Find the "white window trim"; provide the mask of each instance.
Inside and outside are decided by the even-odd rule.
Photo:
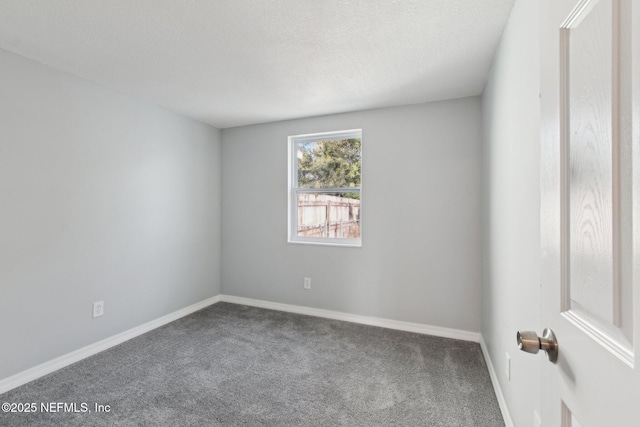
[[[353,129],[348,130],[320,133],[295,135],[288,137],[288,157],[289,161],[288,172],[288,243],[296,244],[350,247],[362,247],[362,215],[360,218],[360,238],[356,239],[317,237],[309,237],[297,236],[297,217],[298,213],[297,196],[298,193],[315,193],[356,192],[360,193],[360,202],[362,207],[362,185],[357,188],[304,189],[297,187],[297,155],[294,151],[295,144],[301,142],[315,142],[330,139],[343,139],[357,137],[362,139],[362,129]],[[362,145],[361,147],[361,157],[362,155]]]

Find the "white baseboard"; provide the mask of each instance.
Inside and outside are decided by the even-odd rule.
[[[222,294],[220,297],[220,301],[269,309],[313,316],[362,324],[404,331],[475,342],[480,342],[480,333],[461,330],[395,320],[351,314],[342,312],[285,304],[253,299]]]
[[[480,344],[483,355],[486,362],[492,383],[498,402],[499,406],[505,422],[505,427],[515,427],[509,411],[504,395],[502,391],[492,362],[487,348],[484,340],[480,336]]]
[[[4,379],[0,381],[0,394],[27,383],[62,368],[112,347],[183,317],[220,301],[220,295],[217,295],[166,315],[123,332],[90,345],[84,347]]]

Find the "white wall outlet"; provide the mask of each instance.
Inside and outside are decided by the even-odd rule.
[[[96,318],[104,315],[104,301],[98,301],[93,303],[93,318]]]
[[[304,289],[310,290],[311,288],[311,278],[304,278]]]
[[[506,377],[510,382],[510,357],[509,353],[506,353],[505,367],[506,373]]]

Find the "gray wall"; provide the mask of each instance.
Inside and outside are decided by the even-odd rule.
[[[518,350],[515,338],[517,329],[543,331],[540,322],[540,241],[539,220],[540,216],[539,155],[540,122],[539,101],[539,6],[537,0],[517,0],[496,56],[491,74],[483,95],[484,146],[483,151],[483,201],[483,248],[482,335],[516,426],[533,426],[533,411],[540,408],[540,364],[545,357],[533,357]],[[507,351],[511,358],[511,381],[507,379],[504,367]]]
[[[481,224],[481,121],[480,98],[475,97],[441,102],[319,117],[222,130],[223,175],[222,288],[224,294],[473,331],[480,330]],[[287,139],[289,135],[341,130],[363,128],[363,224],[362,249],[287,244]],[[312,290],[303,290],[303,277],[312,277]]]
[[[0,324],[3,328],[0,355],[0,379],[220,293],[220,131],[211,127],[0,50]],[[92,301],[105,300],[105,317],[92,319]]]

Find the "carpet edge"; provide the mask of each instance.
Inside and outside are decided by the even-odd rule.
[[[402,331],[455,339],[479,343],[481,339],[481,333],[456,329],[423,324],[366,316],[310,307],[286,304],[254,299],[250,298],[221,294],[220,301],[225,302],[293,313],[368,325],[375,326]]]

